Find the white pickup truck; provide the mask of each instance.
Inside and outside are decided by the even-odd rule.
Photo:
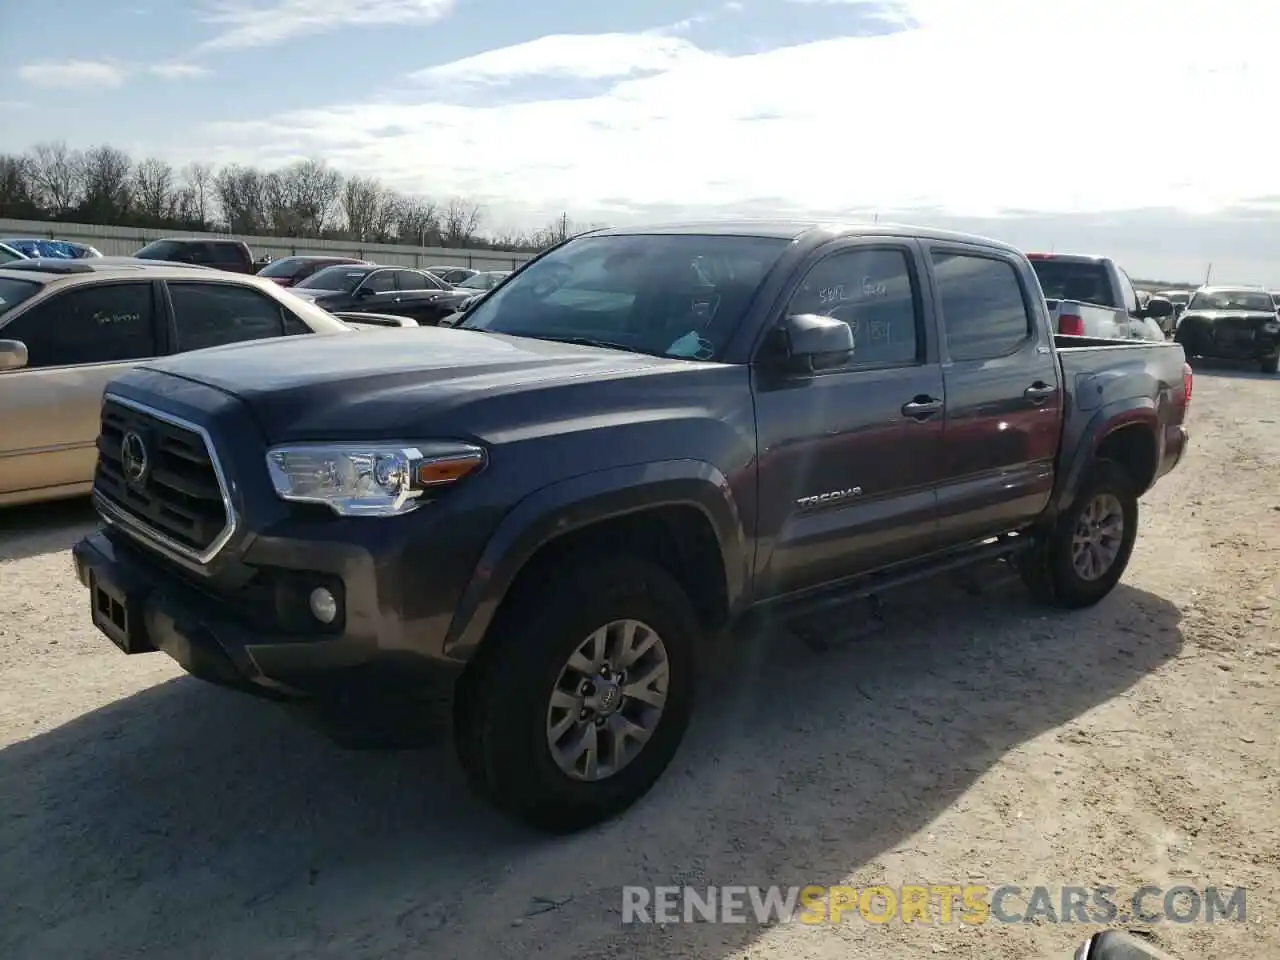
[[[1134,285],[1125,272],[1109,258],[1085,255],[1031,253],[1028,257],[1039,279],[1056,332],[1060,334],[1114,339],[1166,341],[1166,335],[1158,320],[1168,316],[1169,304],[1158,300],[1145,308],[1140,305]]]

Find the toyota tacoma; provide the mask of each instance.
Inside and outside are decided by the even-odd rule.
[[[671,761],[689,724],[700,660],[749,612],[799,625],[898,583],[993,558],[1011,561],[1039,600],[1071,609],[1097,604],[1117,585],[1135,544],[1141,496],[1183,457],[1192,377],[1179,345],[1055,336],[1032,264],[1012,247],[975,237],[906,227],[740,222],[593,231],[546,250],[469,309],[456,326],[232,346],[149,362],[110,384],[103,400],[94,501],[105,525],[73,548],[94,625],[127,654],[162,650],[195,676],[262,695],[357,713],[388,702],[445,699],[458,757],[480,795],[542,830],[573,831],[617,814],[647,792]]]

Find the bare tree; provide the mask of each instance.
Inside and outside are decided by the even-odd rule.
[[[264,195],[266,212],[276,235],[307,236],[319,236],[336,205],[342,190],[343,177],[320,161],[306,160],[269,174],[264,178]]]
[[[444,246],[465,247],[474,239],[481,223],[482,215],[481,208],[460,198],[452,198],[446,207],[441,218],[441,229]]]
[[[230,232],[246,235],[265,232],[267,224],[267,217],[265,211],[265,178],[257,169],[233,164],[219,171],[214,181],[214,191]]]
[[[32,194],[32,185],[30,175],[30,162],[26,157],[14,155],[0,155],[0,216],[20,218],[29,218],[39,215],[39,206],[36,199]]]
[[[403,243],[425,246],[437,245],[441,243],[441,218],[438,206],[427,198],[418,196],[398,197],[395,206],[396,230],[399,240]]]
[[[347,224],[347,230],[353,239],[368,241],[381,240],[387,238],[398,215],[397,204],[398,198],[378,180],[374,178],[355,176],[347,180],[343,189],[340,202]]]
[[[210,224],[214,218],[212,207],[215,193],[215,177],[213,167],[208,163],[194,162],[183,169],[185,185],[184,195],[189,191],[185,199],[190,215],[185,219],[197,221],[201,224]]]
[[[152,221],[161,221],[174,215],[177,203],[177,198],[174,187],[174,173],[172,167],[167,162],[154,158],[147,158],[139,163],[134,173],[135,205],[138,213]]]
[[[122,222],[131,211],[133,200],[133,162],[126,152],[104,144],[87,151],[83,160],[83,183],[84,195],[80,207],[82,214],[93,218],[94,222],[109,223]]]
[[[63,216],[78,204],[82,195],[83,175],[83,158],[78,152],[70,150],[64,141],[36,144],[29,157],[29,174],[37,201],[55,217]]]

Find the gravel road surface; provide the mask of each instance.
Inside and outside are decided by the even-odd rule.
[[[0,958],[19,960],[98,958],[469,958],[806,958],[854,960],[956,957],[1062,960],[1092,928],[1076,924],[871,924],[856,916],[839,925],[621,924],[622,885],[963,883],[1248,888],[1246,922],[1150,925],[1155,941],[1187,960],[1280,956],[1280,636],[1276,632],[1280,563],[1280,380],[1218,366],[1198,371],[1192,408],[1193,446],[1184,464],[1143,501],[1139,543],[1123,584],[1097,609],[1070,615],[1036,609],[1013,582],[975,596],[946,580],[886,596],[889,629],[846,648],[818,655],[785,635],[745,637],[704,702],[690,739],[651,796],[622,819],[584,835],[549,841],[505,822],[469,796],[448,750],[344,752],[276,707],[184,677],[164,655],[124,657],[88,626],[86,594],[75,581],[67,548],[93,521],[83,502],[0,512]]]

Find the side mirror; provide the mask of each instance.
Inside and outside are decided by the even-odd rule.
[[[375,292],[371,287],[363,286],[355,291],[354,296],[361,299],[373,296]]]
[[[0,371],[26,368],[29,359],[28,350],[24,342],[14,340],[0,340]]]
[[[785,363],[792,368],[802,372],[811,372],[838,367],[846,363],[854,353],[855,343],[852,331],[844,321],[825,316],[810,314],[788,315],[778,327],[785,350]]]
[[[1143,311],[1144,315],[1156,320],[1166,319],[1173,315],[1173,303],[1167,299],[1159,297],[1151,297]]]

